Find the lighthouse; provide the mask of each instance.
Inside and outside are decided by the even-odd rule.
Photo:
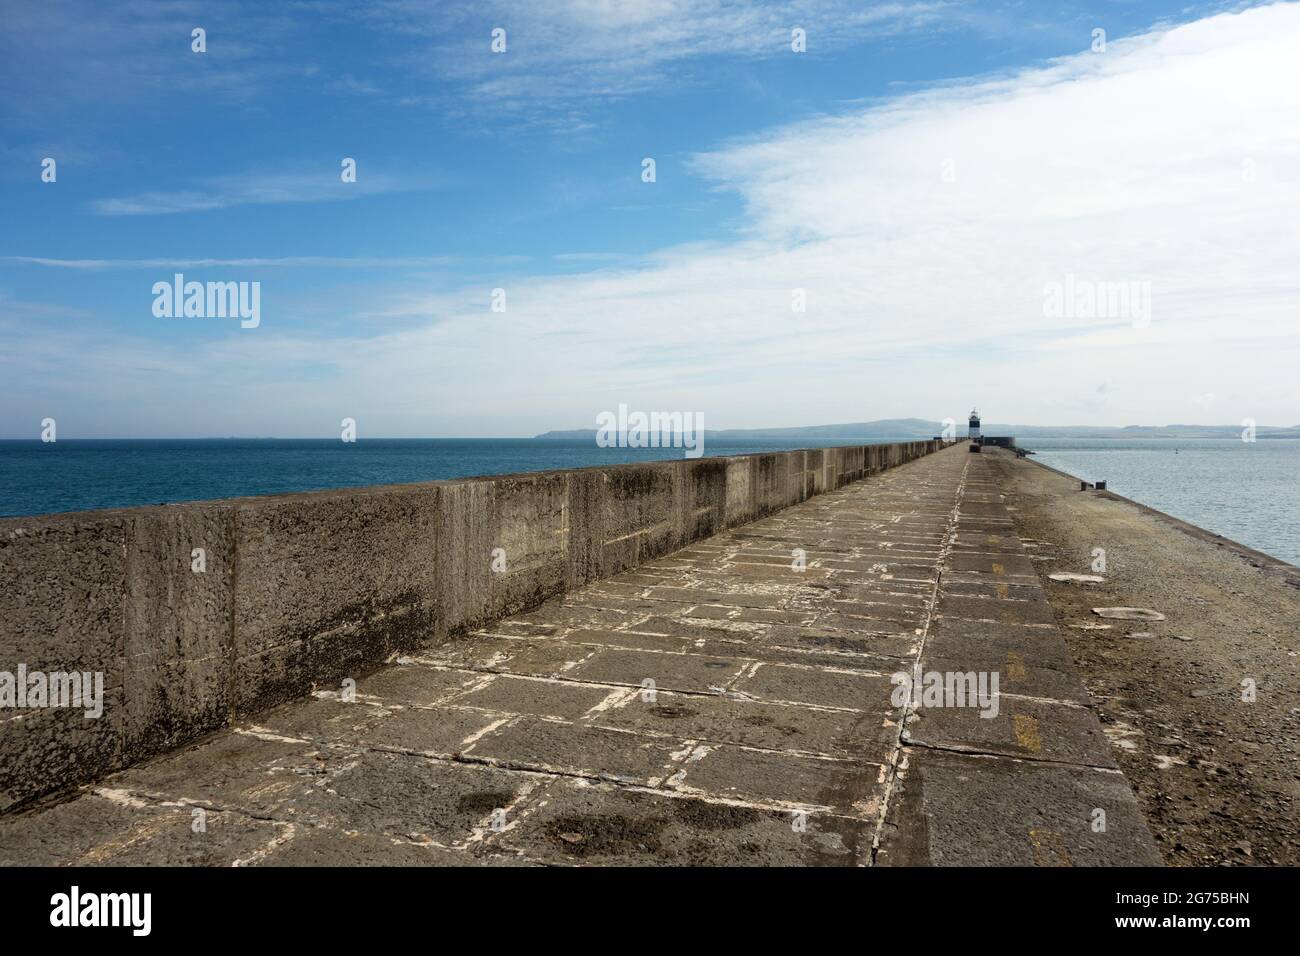
[[[980,420],[977,410],[972,410],[969,417],[969,426],[968,437],[971,442],[978,442],[980,438]]]

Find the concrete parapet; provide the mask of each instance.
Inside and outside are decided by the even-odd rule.
[[[690,543],[939,449],[940,441],[926,441],[629,464],[581,469],[0,520],[0,674],[85,672],[102,675],[103,713],[90,719],[79,707],[0,708],[0,812],[50,792],[80,784],[221,729],[284,701],[360,676],[390,658],[539,605],[547,599],[680,549]]]

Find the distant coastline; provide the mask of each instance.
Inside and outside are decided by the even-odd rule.
[[[787,447],[820,447],[822,443],[870,443],[923,440],[944,436],[945,423],[915,418],[821,425],[740,429],[703,429],[705,439],[712,442],[795,442]],[[1240,439],[1245,426],[1178,424],[1162,426],[1053,426],[988,423],[982,425],[982,434],[1014,436],[1022,443],[1034,439],[1060,439],[1151,440]],[[431,441],[481,443],[542,441],[595,444],[598,428],[554,429],[532,436],[440,436],[412,437],[361,435],[357,442],[426,442]],[[249,436],[97,437],[60,437],[59,442],[142,442],[169,443],[314,442],[328,437]],[[1300,426],[1255,425],[1255,439],[1300,439]],[[0,437],[0,443],[41,443],[39,436]],[[966,436],[966,422],[956,422],[956,437]]]
[[[893,441],[926,439],[943,435],[944,423],[915,418],[823,425],[773,428],[704,430],[705,440],[778,440]],[[1044,426],[986,423],[982,427],[983,434],[1015,436],[1019,439],[1050,438],[1141,439],[1239,439],[1244,428],[1240,425],[1094,426]],[[594,441],[597,428],[548,431],[533,437],[537,440],[576,441]],[[1278,426],[1256,425],[1255,438],[1300,439],[1300,426]],[[957,435],[964,436],[966,426],[964,421],[957,423]]]

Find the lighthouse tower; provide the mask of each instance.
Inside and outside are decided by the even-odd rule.
[[[972,410],[969,417],[969,427],[968,438],[973,442],[977,442],[980,438],[980,420],[977,410]]]

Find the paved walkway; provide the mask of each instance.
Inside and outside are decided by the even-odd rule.
[[[71,801],[0,820],[0,863],[361,864],[1081,864],[1157,862],[1149,836],[1078,682],[1033,568],[1014,533],[985,458],[960,445],[738,528],[469,636],[406,658],[358,681],[351,703],[345,690],[323,692],[193,747],[109,777]],[[981,717],[978,707],[895,707],[894,673],[996,672],[1000,691],[997,716]]]

